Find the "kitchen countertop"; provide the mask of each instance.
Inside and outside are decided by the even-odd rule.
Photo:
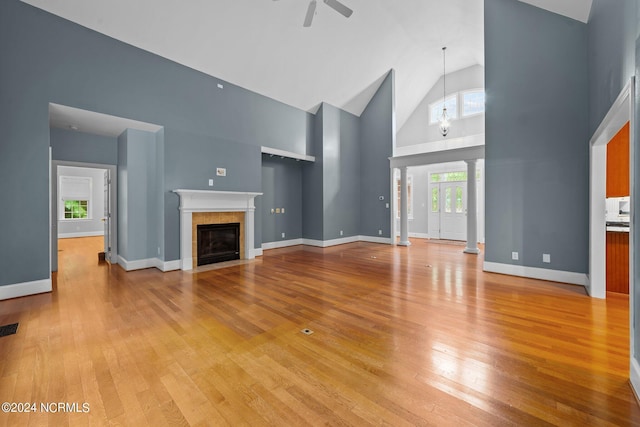
[[[629,223],[627,222],[621,222],[607,221],[606,226],[606,231],[617,232],[622,232],[629,233],[630,231]]]

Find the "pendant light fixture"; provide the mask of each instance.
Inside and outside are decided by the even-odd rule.
[[[443,57],[443,108],[439,123],[440,133],[441,131],[442,136],[446,137],[449,131],[450,127],[450,122],[449,117],[447,113],[446,102],[446,47],[442,47]]]

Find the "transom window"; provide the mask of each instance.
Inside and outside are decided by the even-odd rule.
[[[445,101],[441,100],[429,105],[430,124],[434,124],[438,123],[441,117],[443,108],[446,105],[448,117],[453,120],[459,117],[467,117],[484,113],[485,109],[485,93],[483,89],[475,89],[467,91],[455,93],[447,97]]]
[[[462,116],[464,117],[482,113],[485,111],[485,92],[482,90],[475,90],[473,91],[464,92],[462,95],[463,100],[462,105]]]

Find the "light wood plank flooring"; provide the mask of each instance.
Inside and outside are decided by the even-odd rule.
[[[628,297],[611,293],[606,301],[588,298],[580,287],[481,272],[482,256],[464,255],[460,246],[428,243],[417,238],[409,248],[365,243],[349,244],[326,249],[298,247],[266,251],[264,257],[240,265],[197,273],[163,272],[153,269],[127,273],[97,262],[100,238],[60,240],[60,270],[55,277],[55,292],[0,302],[0,325],[20,321],[18,334],[0,338],[0,402],[77,403],[79,411],[0,413],[0,426],[34,425],[223,426],[387,425],[392,426],[429,425],[441,426],[640,425],[640,410],[628,383]],[[303,327],[315,331],[311,336],[300,332]],[[90,412],[82,413],[82,403],[88,403]]]

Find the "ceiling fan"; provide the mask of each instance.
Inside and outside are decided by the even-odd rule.
[[[323,0],[323,2],[336,11],[348,19],[352,14],[353,10],[337,0]],[[309,4],[303,25],[305,27],[310,27],[312,23],[315,13],[317,5],[317,0],[311,0]]]

